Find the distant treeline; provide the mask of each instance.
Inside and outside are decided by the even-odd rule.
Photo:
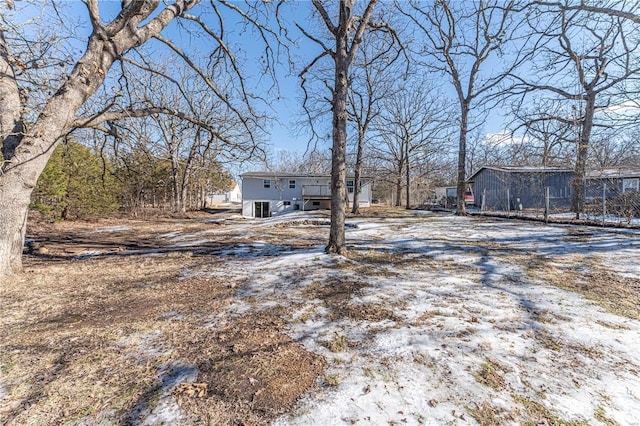
[[[97,151],[72,140],[58,146],[38,181],[32,196],[31,208],[40,211],[52,220],[59,220],[105,216],[120,212],[134,215],[151,211],[165,212],[194,210],[203,208],[208,194],[226,189],[231,181],[231,175],[223,170],[220,164],[211,160],[197,167],[186,168],[185,163],[177,162],[167,158],[158,157],[142,150],[132,151],[107,159]]]

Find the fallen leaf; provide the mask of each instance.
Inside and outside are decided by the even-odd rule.
[[[178,395],[183,395],[191,397],[203,398],[207,396],[208,387],[207,383],[182,383],[172,391],[171,395],[175,396]]]

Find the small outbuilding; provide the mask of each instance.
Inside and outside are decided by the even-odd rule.
[[[468,180],[474,194],[474,205],[483,210],[508,210],[541,209],[545,208],[545,188],[549,188],[549,207],[553,209],[562,209],[571,207],[571,184],[574,174],[573,170],[568,169],[544,167],[494,166],[485,166],[476,171]]]
[[[601,199],[604,193],[607,198],[616,197],[624,193],[632,191],[640,191],[640,167],[613,167],[594,169],[586,173],[585,198],[587,201],[595,199]]]
[[[242,199],[241,189],[237,182],[231,182],[227,188],[216,193],[212,193],[207,195],[207,203],[208,205],[224,203],[240,203]]]

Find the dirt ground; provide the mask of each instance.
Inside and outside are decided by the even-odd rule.
[[[306,351],[283,333],[283,322],[277,312],[248,313],[236,318],[224,317],[225,309],[233,300],[235,284],[212,278],[180,278],[185,268],[197,269],[202,263],[223,262],[208,252],[239,244],[243,236],[231,236],[212,243],[170,249],[172,233],[225,227],[215,220],[223,220],[230,214],[213,212],[144,221],[118,219],[50,224],[31,221],[28,233],[30,251],[24,258],[25,274],[1,292],[0,355],[2,383],[11,388],[11,401],[0,405],[0,424],[58,424],[98,415],[106,423],[136,424],[171,386],[179,404],[194,424],[262,424],[291,409],[296,400],[313,386],[324,365],[324,359]],[[189,376],[189,365],[198,368],[197,382],[178,385]],[[273,241],[281,239],[282,229],[275,228],[273,234],[265,237]],[[304,245],[310,242],[289,240],[289,244]],[[93,232],[111,227],[111,232]],[[104,255],[91,256],[97,250]]]
[[[244,221],[233,212],[215,211],[149,220],[103,219],[92,222],[49,223],[31,220],[28,232],[29,244],[24,258],[25,274],[0,290],[0,425],[89,424],[136,424],[147,418],[161,424],[166,413],[181,409],[188,424],[221,424],[260,425],[292,409],[300,397],[315,387],[332,385],[321,379],[327,360],[306,350],[286,334],[286,308],[275,306],[270,310],[248,311],[241,315],[228,316],[225,309],[236,300],[239,283],[195,273],[184,276],[184,270],[197,271],[210,264],[224,265],[224,257],[216,255],[251,241],[251,237],[238,234],[228,222]],[[637,279],[619,279],[619,291],[584,281],[566,281],[557,273],[552,284],[582,293],[610,310],[640,320],[640,289]],[[336,307],[334,315],[367,320],[394,319],[393,307],[376,306],[363,310],[352,310],[344,303],[359,284],[336,281],[330,294],[320,282],[307,288],[309,298],[319,298]],[[260,229],[260,239],[295,251],[324,243],[328,233],[327,223],[310,223],[306,227],[283,224]],[[399,261],[393,258],[360,251],[350,255],[373,265]],[[403,217],[403,210],[381,209],[366,212],[371,217]],[[193,238],[176,245],[174,236],[187,232]],[[590,276],[593,283],[602,283],[604,272]],[[532,275],[543,273],[531,262]],[[338,341],[327,344],[348,344]]]

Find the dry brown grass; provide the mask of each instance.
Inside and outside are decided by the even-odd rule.
[[[503,367],[495,361],[488,361],[483,363],[478,371],[473,373],[473,375],[476,381],[497,391],[503,390],[506,386],[505,380],[502,376],[505,372]]]
[[[36,224],[30,232],[48,248],[47,253],[25,256],[25,274],[0,290],[0,382],[6,386],[7,396],[0,406],[0,423],[10,425],[47,425],[79,420],[108,424],[140,422],[142,414],[187,380],[196,382],[198,392],[188,392],[192,385],[185,384],[173,396],[183,411],[185,424],[265,424],[278,415],[290,410],[300,396],[314,386],[324,367],[324,359],[306,351],[285,334],[283,320],[270,312],[252,313],[239,317],[225,317],[225,310],[234,300],[234,291],[227,280],[201,275],[184,278],[180,273],[186,269],[197,271],[221,259],[197,252],[207,247],[193,247],[188,250],[169,248],[170,239],[160,235],[175,231],[198,232],[223,225],[195,221],[185,224],[183,219],[164,218],[155,222],[129,221],[86,223]],[[110,254],[76,261],[73,256],[86,250],[100,250]],[[125,223],[127,230],[99,234],[90,232],[95,229]],[[158,249],[154,256],[135,254],[135,250]],[[288,244],[309,244],[303,241],[289,235]],[[281,234],[265,237],[280,242]],[[117,246],[134,252],[125,254]]]
[[[588,426],[588,423],[583,421],[567,421],[558,417],[543,405],[527,398],[513,393],[512,398],[521,405],[523,412],[523,416],[526,420],[526,424],[536,424],[534,425],[542,424],[554,426]]]
[[[354,321],[362,321],[377,322],[387,320],[399,322],[400,318],[397,317],[392,310],[380,304],[369,303],[367,304],[350,304],[342,306],[338,314],[339,317],[346,317]]]
[[[35,238],[40,246],[25,258],[26,274],[0,290],[0,378],[8,395],[0,404],[0,423],[47,425],[79,420],[106,424],[139,422],[146,411],[172,393],[184,413],[184,424],[263,424],[291,409],[301,395],[318,384],[338,386],[343,377],[323,374],[325,359],[306,351],[285,334],[285,318],[293,318],[293,306],[280,306],[231,318],[226,313],[242,283],[205,274],[212,264],[222,264],[225,259],[211,254],[240,245],[251,245],[256,238],[239,234],[222,221],[212,223],[204,213],[185,217],[165,217],[154,220],[102,220],[95,223],[30,223],[29,236]],[[351,251],[348,258],[336,261],[336,275],[301,289],[305,299],[319,299],[329,310],[328,319],[377,322],[387,320],[403,322],[394,312],[400,306],[353,302],[371,284],[366,277],[374,275],[394,276],[394,268],[442,268],[451,273],[470,266],[383,250]],[[546,258],[515,253],[505,245],[488,242],[477,245],[482,249],[502,254],[528,265],[529,274],[544,283],[579,292],[616,313],[640,320],[640,280],[621,276],[596,265],[576,271],[559,268]],[[323,243],[327,231],[323,221],[316,223],[254,227],[261,241],[288,249],[305,249]],[[561,421],[541,404],[514,395],[524,418],[547,424],[581,424]],[[537,336],[543,348],[602,358],[601,349],[578,346],[555,338],[541,329]],[[475,372],[476,380],[496,390],[505,389],[504,368],[490,359]],[[481,424],[505,423],[507,414],[484,402],[468,411]],[[363,211],[363,217],[426,221],[403,209],[378,207]],[[330,350],[340,353],[359,343],[348,341],[344,335],[335,335],[325,343]],[[566,319],[546,312],[535,312],[535,321],[552,324]],[[428,326],[440,312],[429,310],[411,324]],[[180,233],[193,247],[176,247],[170,232]],[[77,260],[74,256],[96,249],[103,253],[97,257]],[[127,228],[99,234],[95,229],[125,224]],[[477,331],[470,326],[454,336],[463,339]],[[296,320],[302,321],[317,314],[312,307]],[[385,380],[391,380],[391,373],[383,369],[375,373]],[[430,359],[416,355],[416,362],[428,364]],[[204,238],[202,234],[215,229],[215,238]],[[611,328],[623,328],[615,324],[601,323]],[[603,411],[599,421],[609,420]],[[479,322],[474,315],[468,322]]]
[[[592,265],[586,258],[582,264],[589,266],[588,271],[561,268],[541,260],[529,263],[528,271],[530,275],[548,284],[571,291],[580,293],[612,313],[634,319],[640,319],[640,278],[627,277],[606,270],[599,265]]]
[[[393,251],[377,250],[358,251],[356,250],[348,250],[346,257],[357,262],[372,264],[381,264],[388,265],[401,262],[404,258],[404,254]]]
[[[480,404],[476,403],[474,407],[467,408],[467,410],[471,416],[477,421],[479,425],[484,426],[496,426],[501,424],[497,409],[492,406],[488,401],[485,401]]]
[[[310,299],[319,299],[323,301],[324,305],[330,309],[329,319],[333,321],[347,318],[353,321],[364,321],[377,322],[385,320],[400,321],[400,319],[394,314],[393,310],[378,303],[352,303],[352,299],[354,295],[358,295],[362,289],[370,285],[360,280],[341,278],[343,279],[333,278],[322,283],[315,282],[306,287],[303,291],[303,295]]]

